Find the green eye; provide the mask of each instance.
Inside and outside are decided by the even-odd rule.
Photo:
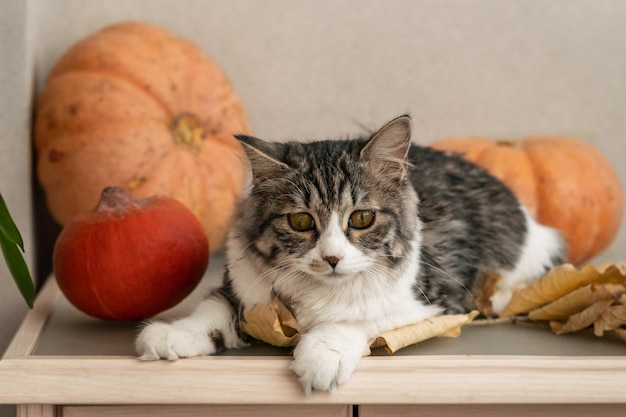
[[[375,218],[375,212],[368,210],[359,210],[352,213],[350,216],[348,226],[357,229],[363,229],[371,226]]]
[[[302,232],[306,231],[311,230],[315,227],[315,222],[312,216],[307,213],[302,212],[288,215],[288,220],[290,225],[294,230]]]

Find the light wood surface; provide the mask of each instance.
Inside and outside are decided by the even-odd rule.
[[[549,357],[404,357],[366,357],[349,382],[332,394],[320,393],[305,398],[297,381],[288,369],[290,359],[285,357],[216,357],[194,358],[172,362],[162,361],[146,363],[127,357],[36,357],[12,359],[0,362],[1,385],[0,401],[16,403],[81,404],[288,404],[311,403],[384,404],[495,404],[520,403],[626,403],[626,360],[621,358]]]
[[[53,278],[46,285],[0,363],[0,403],[19,404],[18,414],[25,417],[41,416],[144,415],[220,415],[243,415],[256,407],[268,415],[287,415],[297,409],[308,415],[350,415],[353,405],[360,405],[361,415],[460,415],[467,406],[485,416],[498,415],[542,416],[547,415],[583,415],[597,408],[604,415],[613,415],[626,404],[626,355],[567,356],[549,355],[411,355],[373,356],[364,358],[349,382],[332,393],[315,393],[307,398],[288,367],[292,358],[287,354],[256,356],[220,356],[193,358],[176,361],[143,362],[130,355],[39,354],[37,346],[60,305],[68,309],[70,318],[58,313],[56,329],[66,326],[78,327],[67,334],[75,344],[93,323],[65,305]],[[117,332],[118,327],[102,327],[104,334]],[[126,328],[122,327],[124,337],[128,336]],[[46,337],[54,338],[54,331]]]
[[[63,415],[60,408],[52,405],[32,404],[26,404],[24,405],[19,405],[17,408],[17,417],[54,417]]]
[[[380,416],[391,417],[408,417],[412,416],[427,417],[467,417],[471,416],[490,417],[587,417],[591,416],[612,417],[623,417],[625,413],[624,405],[604,405],[590,404],[582,405],[560,404],[554,405],[504,404],[502,405],[405,405],[400,406],[378,405],[370,405],[360,407],[359,417],[376,417]]]
[[[171,406],[71,406],[63,407],[63,417],[117,417],[121,416],[144,417],[181,417],[204,416],[235,417],[265,416],[278,417],[318,417],[322,416],[337,417],[351,417],[351,406],[343,405],[285,405],[281,406],[251,405],[240,406],[236,405],[216,406],[205,406],[191,405],[187,406],[173,405]]]
[[[36,307],[27,314],[12,341],[1,359],[5,360],[12,358],[31,354],[37,345],[39,337],[45,326],[60,294],[56,280],[48,279],[37,299]]]

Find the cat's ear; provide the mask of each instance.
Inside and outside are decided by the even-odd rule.
[[[282,171],[288,170],[289,166],[280,161],[280,157],[282,145],[277,143],[271,143],[251,136],[243,135],[235,135],[235,138],[239,140],[248,158],[255,181],[261,180],[275,176]]]
[[[386,124],[377,132],[372,136],[362,149],[360,153],[360,157],[370,162],[375,170],[386,176],[398,179],[404,179],[407,173],[407,157],[411,142],[411,118],[407,114],[394,119]]]

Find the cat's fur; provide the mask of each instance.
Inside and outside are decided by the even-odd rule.
[[[472,288],[480,272],[493,271],[502,275],[497,293],[492,300],[496,309],[504,307],[513,286],[536,278],[561,259],[563,245],[558,233],[533,221],[505,185],[461,157],[410,144],[410,117],[403,116],[393,120],[368,139],[275,144],[244,136],[238,137],[247,152],[254,178],[250,194],[239,206],[227,244],[227,269],[222,287],[202,302],[191,316],[170,323],[154,322],[143,328],[136,342],[141,359],[170,359],[215,353],[221,343],[228,349],[244,346],[238,326],[241,311],[278,297],[292,309],[304,331],[295,351],[291,367],[308,393],[313,389],[328,390],[347,381],[372,338],[380,332],[422,320],[437,314],[464,312],[473,308]],[[298,231],[289,223],[290,214],[306,213],[314,219],[310,230]],[[374,213],[373,223],[362,229],[356,227],[351,215],[360,209]]]

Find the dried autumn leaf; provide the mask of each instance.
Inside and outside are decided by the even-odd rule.
[[[271,345],[281,347],[294,346],[299,338],[300,330],[292,313],[276,297],[270,304],[264,305],[256,305],[251,309],[244,312],[244,319],[240,324],[242,331],[258,340],[263,341]]]
[[[279,299],[275,298],[270,304],[258,305],[244,312],[244,319],[240,324],[242,331],[256,339],[277,347],[287,347],[295,345],[299,339],[301,331],[293,314]],[[382,334],[374,340],[380,344],[371,347],[377,347],[388,346],[387,352],[392,353],[401,348],[436,336],[445,337],[459,337],[462,325],[469,322],[478,315],[478,310],[467,314],[437,316],[419,323],[405,326]]]
[[[564,325],[564,322],[560,321],[551,321],[550,320],[549,325],[553,333],[558,334],[560,334],[560,332],[562,329]]]
[[[486,272],[480,274],[474,287],[473,295],[476,307],[480,313],[485,316],[490,316],[493,312],[491,298],[494,294],[496,290],[496,284],[500,281],[501,277],[497,272]]]
[[[536,308],[556,300],[573,291],[579,288],[592,283],[612,283],[624,285],[625,277],[615,265],[611,266],[602,272],[600,272],[591,266],[586,266],[580,270],[576,269],[572,264],[565,264],[558,267],[552,268],[546,275],[520,290],[515,290],[509,303],[499,316],[503,317],[507,317],[522,313],[526,313]]]
[[[552,325],[559,322],[552,322],[550,323],[553,330],[556,334],[563,334],[578,331],[586,328],[592,325],[611,305],[615,301],[612,299],[598,301],[582,311],[569,317],[569,318],[562,326]]]
[[[391,354],[402,348],[437,336],[456,337],[460,335],[460,330],[463,325],[470,322],[479,314],[477,310],[466,314],[444,315],[434,317],[427,319],[415,324],[409,325],[383,333],[376,338],[371,344],[372,347],[385,347],[386,351]]]
[[[528,315],[530,319],[535,321],[542,320],[562,320],[567,318],[572,315],[580,312],[598,301],[609,299],[617,300],[623,295],[626,289],[623,285],[615,284],[597,284],[593,283],[577,289],[570,293],[550,303],[532,311]]]
[[[598,272],[602,273],[606,271],[608,269],[613,267],[618,269],[622,275],[626,275],[626,263],[605,262],[605,263],[594,265],[593,266]]]
[[[606,310],[602,314],[593,324],[594,326],[594,334],[597,336],[603,336],[603,331],[608,331],[615,330],[626,324],[626,305],[619,304],[611,306]]]

